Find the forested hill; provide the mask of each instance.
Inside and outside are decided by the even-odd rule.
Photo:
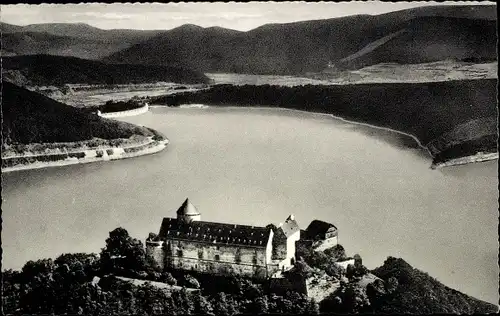
[[[71,142],[89,140],[95,137],[105,139],[128,138],[133,135],[153,136],[152,132],[148,129],[123,122],[105,119],[82,109],[75,108],[56,101],[37,93],[29,91],[6,81],[2,81],[2,147],[9,144],[49,143],[54,142]]]
[[[433,314],[437,313],[450,314],[485,314],[498,312],[498,307],[471,297],[444,285],[426,273],[414,268],[402,259],[389,257],[382,266],[377,268],[371,272],[386,282],[392,283],[395,289],[392,293],[385,293],[385,291],[378,291],[379,298],[373,301],[371,306],[374,312],[378,314]],[[377,293],[375,286],[370,289]]]
[[[159,30],[131,30],[124,29],[104,30],[82,23],[57,23],[35,24],[21,26],[4,23],[0,23],[0,28],[2,32],[2,55],[53,54],[51,55],[71,56],[88,59],[97,59],[129,47],[147,39],[162,32]]]
[[[359,51],[340,60],[337,65],[343,68],[359,68],[384,62],[393,62],[403,64],[429,62],[441,60],[452,59],[463,61],[478,62],[496,60],[496,43],[497,39],[495,27],[496,22],[487,20],[444,17],[422,17],[411,20],[395,32],[386,34],[381,39],[372,42]]]
[[[415,63],[433,62],[446,59],[461,60],[496,60],[496,6],[430,6],[414,9],[403,10],[380,15],[357,15],[330,19],[298,22],[282,24],[267,24],[246,32],[239,32],[218,28],[204,28],[193,25],[185,25],[162,33],[103,59],[107,62],[181,66],[206,72],[227,72],[269,74],[296,74],[323,71],[330,61],[340,67],[356,68],[384,62]],[[381,40],[395,34],[394,38],[387,41]]]
[[[22,56],[2,57],[3,67],[2,71],[4,78],[17,84],[44,86],[52,85],[59,86],[66,84],[119,84],[142,83],[168,82],[185,83],[207,83],[209,80],[205,75],[199,72],[176,67],[164,66],[138,65],[124,65],[106,64],[101,62],[70,57],[43,55],[30,55],[28,56]]]

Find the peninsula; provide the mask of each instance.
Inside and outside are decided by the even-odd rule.
[[[103,118],[88,110],[75,108],[56,101],[38,93],[26,90],[9,82],[3,81],[2,124],[2,172],[98,161],[105,161],[139,156],[158,152],[164,149],[168,143],[168,139],[155,130],[126,123]]]

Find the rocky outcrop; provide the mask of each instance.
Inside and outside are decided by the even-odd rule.
[[[2,172],[8,172],[22,170],[34,169],[84,163],[115,160],[136,157],[155,153],[165,149],[168,143],[168,139],[160,140],[155,140],[150,136],[148,141],[144,143],[140,143],[123,147],[102,147],[90,149],[73,150],[69,152],[53,153],[28,154],[5,157],[2,157]]]

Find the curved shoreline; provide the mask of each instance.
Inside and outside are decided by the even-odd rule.
[[[345,123],[362,126],[394,133],[410,137],[415,141],[418,146],[426,151],[431,159],[434,157],[428,147],[424,146],[416,136],[400,131],[385,127],[378,126],[367,123],[353,121],[328,113],[316,112],[280,107],[247,106],[214,106],[206,105],[203,107],[186,107],[162,105],[152,105],[151,108],[168,108],[170,107],[183,109],[190,108],[196,108],[200,109],[207,108],[249,109],[256,110],[261,109],[272,110],[287,111],[301,113],[311,114],[315,115],[326,116]],[[497,153],[482,153],[480,152],[473,155],[450,159],[449,161],[438,163],[432,163],[430,167],[432,169],[437,169],[451,166],[460,165],[477,162],[483,162],[498,159],[500,155]]]
[[[157,105],[153,105],[149,108],[169,108],[192,109],[217,108],[240,109],[244,108],[245,109],[260,110],[258,109],[287,111],[294,112],[325,116],[350,124],[354,125],[358,125],[395,133],[410,137],[417,143],[419,147],[426,150],[429,154],[432,158],[432,156],[428,148],[421,144],[420,140],[416,136],[400,131],[392,129],[385,127],[376,126],[371,124],[360,122],[353,121],[337,116],[328,113],[316,112],[294,109],[282,107],[256,107],[252,106],[248,107],[240,106],[214,106],[204,105],[204,107],[183,107],[179,106]]]
[[[83,158],[71,157],[67,157],[63,159],[52,161],[37,161],[25,164],[19,164],[8,167],[2,168],[2,173],[6,173],[15,171],[36,169],[88,163],[103,161],[107,161],[124,159],[142,156],[159,152],[165,149],[169,142],[167,138],[160,140],[154,140],[150,136],[150,142],[143,144],[139,144],[135,146],[119,147],[111,147],[87,149],[71,152],[72,155],[83,155]],[[25,158],[33,158],[40,157],[44,159],[50,158],[50,156],[58,156],[55,154],[50,154],[42,155],[27,155],[3,158],[2,160]]]
[[[491,153],[478,152],[477,154],[456,158],[454,158],[444,162],[436,163],[432,162],[430,168],[433,169],[440,169],[440,168],[466,164],[471,163],[480,162],[484,162],[492,160],[499,159],[499,152]],[[430,158],[433,158],[432,151],[426,146],[424,146],[416,136],[400,131],[385,127],[376,126],[371,124],[353,121],[336,116],[332,114],[315,112],[310,112],[302,110],[298,110],[285,108],[278,108],[281,109],[291,111],[295,111],[305,113],[312,113],[318,115],[324,115],[350,124],[364,126],[372,128],[391,132],[411,137],[417,143],[420,148],[424,149],[429,154]],[[266,109],[272,109],[270,106]]]

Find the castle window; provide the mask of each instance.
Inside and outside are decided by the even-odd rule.
[[[215,255],[215,260],[218,261],[220,260],[220,256],[218,255],[219,254]]]
[[[177,250],[177,255],[178,257],[182,257],[183,255],[183,251],[181,250]]]
[[[204,250],[200,249],[198,251],[198,257],[199,259],[203,259],[203,251]]]
[[[254,255],[253,258],[252,262],[254,263],[252,264],[257,264],[257,255]]]

